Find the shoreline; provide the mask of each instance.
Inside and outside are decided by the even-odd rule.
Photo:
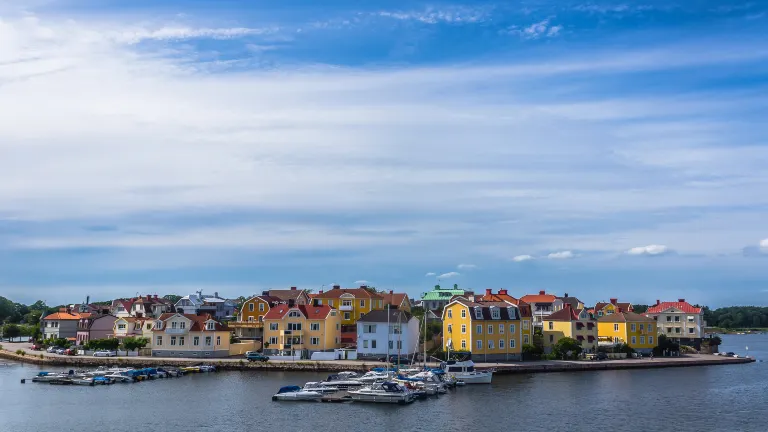
[[[347,370],[358,372],[365,372],[375,367],[383,367],[385,363],[350,360],[320,361],[286,361],[276,360],[265,363],[249,362],[242,359],[191,359],[144,357],[71,357],[44,355],[42,358],[28,354],[23,356],[4,350],[0,350],[0,358],[30,364],[45,366],[60,366],[80,368],[89,368],[101,366],[126,366],[130,367],[169,366],[181,367],[204,363],[214,365],[220,370],[243,371],[247,370],[262,371],[288,371],[337,372]],[[698,354],[671,358],[609,360],[597,361],[537,361],[514,363],[490,363],[476,362],[477,370],[494,369],[496,375],[565,372],[581,372],[611,370],[644,369],[746,364],[756,362],[754,358],[741,358],[725,357],[703,354]],[[436,362],[427,364],[436,367]]]

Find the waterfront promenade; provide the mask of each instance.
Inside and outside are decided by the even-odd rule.
[[[245,361],[243,357],[215,359],[146,357],[113,357],[67,356],[31,350],[31,345],[26,343],[6,343],[0,354],[2,358],[43,365],[58,366],[89,367],[105,365],[149,366],[153,365],[174,366],[183,366],[203,363],[216,365],[219,369],[242,370],[304,370],[333,372],[342,370],[367,371],[374,367],[382,367],[383,363],[352,360],[317,361],[309,360],[271,360],[265,363]],[[505,363],[489,363],[476,361],[476,368],[481,369],[495,369],[497,374],[512,374],[558,372],[568,372],[629,369],[638,369],[742,364],[754,362],[754,359],[729,357],[701,354],[694,354],[681,357],[629,359],[594,361],[540,361]],[[26,352],[25,356],[19,356],[13,353],[20,349]],[[437,366],[437,363],[427,363],[431,366]]]

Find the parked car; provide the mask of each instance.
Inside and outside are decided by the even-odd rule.
[[[65,355],[73,356],[76,355],[76,350],[71,348],[70,349],[66,349],[64,352]]]
[[[245,356],[248,361],[252,362],[256,361],[265,362],[269,360],[269,357],[257,352],[256,352],[251,351],[247,352]]]
[[[411,364],[411,357],[401,356],[400,355],[399,360],[397,355],[393,355],[389,357],[389,362],[393,364],[404,364],[406,365]]]
[[[62,348],[60,348],[55,350],[55,353],[61,355],[65,354],[66,349]]]
[[[56,350],[60,349],[59,347],[51,346],[46,349],[46,352],[51,353],[55,353],[56,351]]]
[[[39,344],[34,344],[31,348],[32,350],[39,351],[43,349],[42,346],[38,345]]]
[[[357,358],[358,360],[367,361],[375,361],[384,362],[388,359],[387,358],[385,354],[358,354]]]
[[[608,357],[606,353],[602,352],[598,352],[596,356],[596,359],[599,360],[606,360]]]
[[[113,357],[117,356],[117,355],[116,351],[100,350],[99,351],[95,351],[93,354],[94,357]]]

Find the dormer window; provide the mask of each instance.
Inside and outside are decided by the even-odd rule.
[[[207,323],[207,330],[214,330],[215,328],[215,322],[212,321]]]
[[[295,310],[290,312],[289,313],[288,317],[300,317],[300,312]]]
[[[514,308],[510,307],[507,308],[509,318],[512,319],[516,319],[516,314],[515,316]]]
[[[163,325],[162,321],[157,321],[155,324],[155,328],[159,330],[162,329]]]
[[[491,307],[491,315],[492,319],[500,319],[500,310],[496,307]]]
[[[475,315],[475,319],[482,319],[483,317],[482,313],[482,309],[479,307],[475,307],[474,310]]]

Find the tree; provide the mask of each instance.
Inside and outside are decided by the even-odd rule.
[[[11,340],[17,337],[21,336],[21,330],[19,326],[15,324],[6,324],[3,328],[3,335]]]
[[[638,314],[642,314],[646,312],[648,310],[649,306],[647,305],[635,304],[637,305],[632,305],[633,312]]]
[[[66,348],[70,347],[71,343],[70,341],[65,338],[56,338],[58,339],[54,339],[51,343],[51,345],[60,347],[65,348]]]
[[[182,298],[181,296],[173,294],[169,294],[164,296],[163,297],[163,298],[170,301],[175,304],[176,303]]]
[[[566,359],[573,358],[577,358],[582,350],[581,343],[577,340],[569,337],[565,337],[558,340],[553,347],[553,353],[559,358]]]
[[[132,351],[146,347],[149,343],[149,339],[142,337],[128,337],[123,339],[122,346],[128,351]]]
[[[16,313],[16,309],[13,302],[4,297],[0,296],[0,322],[11,321],[9,322],[14,322],[13,318]]]

